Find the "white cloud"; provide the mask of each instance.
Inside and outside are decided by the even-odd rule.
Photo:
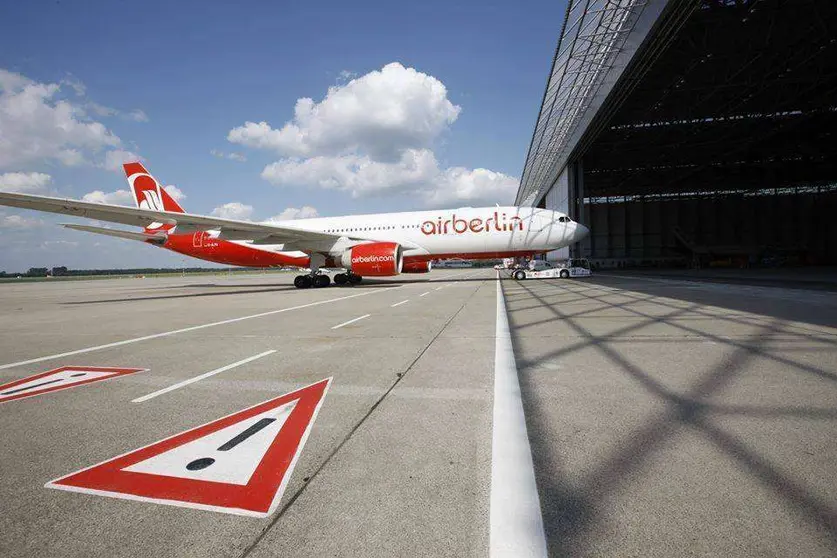
[[[42,193],[46,191],[48,186],[52,182],[52,177],[48,174],[36,172],[31,172],[27,173],[21,172],[10,172],[8,173],[0,174],[0,190],[12,192],[27,193]]]
[[[66,166],[77,166],[88,163],[83,155],[78,149],[65,149],[58,152],[56,158]]]
[[[345,82],[357,77],[358,73],[347,70],[342,70],[338,75],[338,81]]]
[[[118,116],[122,119],[137,122],[148,122],[148,117],[146,113],[140,109],[135,109],[128,111],[124,111],[111,107],[106,106],[93,102],[88,102],[85,106],[86,109],[101,117],[109,117]]]
[[[354,197],[387,191],[394,192],[413,189],[420,186],[437,173],[438,169],[433,153],[428,150],[405,150],[397,162],[377,162],[367,156],[351,155],[332,157],[323,156],[306,159],[285,159],[268,165],[262,172],[262,177],[272,183],[281,186],[312,186],[349,192]]]
[[[82,83],[79,79],[72,75],[68,75],[67,77],[61,80],[61,85],[67,85],[71,87],[76,93],[76,97],[83,97],[87,92],[87,86]]]
[[[254,211],[253,206],[237,202],[229,202],[212,210],[211,214],[220,218],[237,220],[250,221]],[[315,207],[308,206],[304,206],[300,208],[295,208],[291,207],[287,208],[280,213],[261,222],[268,224],[286,220],[311,218],[319,216],[318,212]]]
[[[0,228],[23,229],[29,229],[42,226],[45,224],[42,220],[32,217],[27,217],[19,215],[0,215]]]
[[[57,83],[39,83],[19,74],[0,68],[0,169],[54,159],[67,166],[91,164],[105,168],[113,166],[112,161],[127,152],[121,148],[122,140],[104,125],[89,116],[107,117],[118,116],[124,119],[142,122],[147,121],[147,116],[140,108],[125,112],[85,99],[86,89],[83,83],[71,76]],[[67,99],[66,89],[74,90],[76,99]]]
[[[4,91],[10,91],[19,90],[33,83],[31,80],[20,74],[1,69],[0,70],[0,90]]]
[[[173,185],[163,186],[166,191],[174,200],[179,202],[187,197],[179,188]]]
[[[283,221],[298,219],[302,219],[318,217],[319,214],[316,208],[309,206],[304,206],[300,208],[288,207],[280,213],[262,222],[269,223],[267,224]]]
[[[0,168],[20,165],[46,159],[74,160],[78,158],[68,158],[67,150],[88,150],[92,152],[120,146],[121,140],[101,123],[87,118],[83,108],[59,97],[60,85],[35,82],[19,74],[0,69],[0,130],[4,131],[0,137]],[[83,90],[79,85],[64,81],[78,92]]]
[[[103,161],[99,166],[108,170],[121,172],[123,163],[136,161],[140,159],[140,156],[133,152],[121,149],[116,149],[107,152]]]
[[[232,143],[277,151],[283,158],[266,166],[261,173],[262,178],[278,186],[316,188],[342,191],[357,197],[395,193],[416,195],[425,205],[436,206],[461,202],[509,203],[513,198],[519,182],[515,177],[483,168],[471,169],[460,167],[441,168],[432,150],[433,143],[457,118],[462,109],[449,101],[445,85],[434,77],[392,62],[380,70],[358,77],[348,72],[341,72],[338,85],[330,88],[325,98],[318,103],[308,98],[298,99],[294,118],[279,129],[274,129],[266,122],[248,122],[230,131],[227,139]]]
[[[236,161],[241,162],[246,162],[246,156],[240,153],[232,152],[227,153],[216,149],[210,150],[210,154],[217,158],[227,159]]]
[[[114,205],[128,206],[132,207],[136,205],[132,192],[126,189],[120,189],[112,192],[105,192],[100,190],[96,190],[88,193],[82,197],[82,201]],[[165,190],[177,201],[179,201],[186,197],[176,186],[164,186]]]
[[[435,181],[428,183],[428,187],[423,193],[426,202],[430,205],[437,206],[461,202],[480,202],[490,205],[511,203],[519,187],[519,180],[512,176],[482,168],[470,169],[462,167],[450,167],[441,172]]]
[[[100,190],[96,190],[86,194],[82,197],[82,201],[106,204],[128,206],[135,206],[135,201],[131,192],[127,190],[119,190],[112,192],[104,192]]]
[[[123,118],[133,121],[138,122],[148,122],[149,119],[147,115],[143,110],[139,109],[134,109],[122,114]]]
[[[93,102],[89,102],[86,106],[87,109],[99,116],[106,117],[115,116],[119,112],[116,108],[109,107]]]
[[[254,209],[253,206],[248,205],[237,202],[229,202],[212,210],[211,214],[224,219],[241,220],[248,220],[252,214]]]
[[[392,62],[379,71],[374,71],[345,84],[329,88],[326,96],[319,104],[309,98],[297,99],[293,118],[280,129],[274,129],[266,122],[248,122],[230,131],[227,138],[230,142],[252,147],[275,150],[282,156],[300,156],[308,157],[363,152],[377,160],[386,161],[397,160],[403,149],[428,147],[439,134],[457,119],[461,109],[448,100],[446,87],[437,78]]]
[[[518,180],[505,174],[483,169],[470,170],[462,167],[440,169],[433,153],[428,150],[405,150],[399,161],[393,163],[377,162],[366,156],[349,155],[337,157],[317,157],[306,159],[285,159],[267,166],[262,173],[263,178],[276,185],[314,187],[344,191],[355,197],[384,193],[411,193],[419,196],[427,205],[439,205],[464,201],[482,201],[488,203],[505,203],[517,192]]]
[[[86,93],[86,86],[79,80],[72,75],[68,75],[68,77],[60,81],[62,85],[67,85],[72,88],[75,92],[76,96],[84,96]]]

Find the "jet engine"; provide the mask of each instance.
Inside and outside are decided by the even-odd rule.
[[[410,262],[403,265],[402,273],[427,273],[431,271],[432,266],[432,262],[428,261],[424,261],[422,262]]]
[[[340,264],[354,274],[361,276],[394,276],[402,272],[403,264],[403,249],[398,243],[390,242],[375,242],[356,245],[349,249],[344,251],[340,259]]]

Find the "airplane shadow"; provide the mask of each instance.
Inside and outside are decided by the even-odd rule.
[[[134,302],[173,299],[212,297],[261,293],[288,291],[297,290],[292,286],[283,286],[274,288],[256,289],[236,290],[220,292],[190,293],[152,296],[148,297],[129,297],[81,301],[67,302],[63,304],[70,306],[109,303]],[[174,288],[183,288],[181,287],[171,287]]]
[[[127,297],[81,301],[66,302],[63,304],[68,306],[111,303],[138,302],[145,301],[226,296],[277,292],[300,291],[292,285],[262,285],[270,288],[253,288],[230,290],[218,292],[185,293],[166,295],[159,295],[144,297]],[[345,290],[376,288],[389,288],[398,287],[400,284],[382,282],[378,283],[365,284],[350,286],[330,286],[329,290],[335,289]],[[189,285],[166,287],[170,289],[199,288],[218,288],[235,289],[235,286],[210,284],[202,285]]]

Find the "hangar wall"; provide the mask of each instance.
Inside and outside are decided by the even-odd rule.
[[[751,265],[800,264],[816,265],[837,263],[837,220],[833,217],[837,211],[837,188],[786,188],[756,193],[720,194],[715,196],[679,195],[621,197],[585,199],[580,220],[591,228],[591,235],[581,243],[579,255],[590,258],[598,267],[677,265],[746,267]]]

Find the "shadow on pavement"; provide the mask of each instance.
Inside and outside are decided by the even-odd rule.
[[[679,279],[671,280],[664,278],[648,276],[624,276],[618,277],[601,274],[585,280],[586,283],[613,287],[646,295],[661,296],[690,302],[700,305],[715,306],[737,311],[763,315],[789,321],[795,321],[830,327],[837,327],[837,294],[826,291],[789,289],[785,288],[735,285],[721,282],[688,281]]]
[[[729,433],[712,421],[714,417],[732,415],[766,420],[790,417],[803,421],[837,421],[837,407],[782,406],[739,404],[724,405],[714,402],[755,358],[775,360],[793,374],[810,375],[828,381],[837,401],[837,371],[797,361],[791,356],[768,346],[773,338],[823,343],[827,352],[837,351],[837,336],[820,333],[814,336],[785,320],[797,320],[812,309],[794,309],[792,303],[760,308],[757,300],[729,298],[719,300],[716,293],[673,289],[660,289],[660,285],[624,279],[617,286],[628,290],[614,293],[615,278],[598,278],[596,283],[585,281],[526,281],[512,283],[524,290],[507,297],[508,316],[519,374],[550,556],[583,556],[595,551],[598,533],[607,529],[608,520],[624,489],[638,482],[654,482],[643,477],[658,452],[671,449],[683,435],[697,433],[712,444],[724,458],[753,478],[786,508],[790,508],[824,538],[837,554],[837,509],[835,503],[806,487],[805,479],[793,476],[794,468],[779,468],[747,444],[748,440]],[[540,402],[535,376],[525,371],[545,362],[583,350],[596,350],[616,370],[627,376],[665,406],[663,412],[649,412],[644,424],[631,431],[630,436],[584,466],[571,477],[550,442],[550,424],[555,425],[555,411]],[[670,388],[629,359],[622,348],[636,341],[627,335],[661,323],[688,337],[729,346],[722,362],[707,366],[683,389]],[[537,327],[551,327],[569,329],[565,342],[535,359],[527,360],[522,351],[523,338]],[[686,318],[724,320],[757,328],[756,335],[721,337],[690,326]],[[620,329],[596,336],[578,318],[615,310],[629,313],[633,318]],[[548,309],[549,317],[536,323],[524,322],[524,316],[534,308]],[[765,317],[729,315],[703,305],[708,304],[757,313]],[[590,302],[575,313],[564,306],[567,300]],[[642,311],[655,304],[654,312]],[[620,303],[609,301],[618,295]],[[823,317],[814,323],[829,322]]]

